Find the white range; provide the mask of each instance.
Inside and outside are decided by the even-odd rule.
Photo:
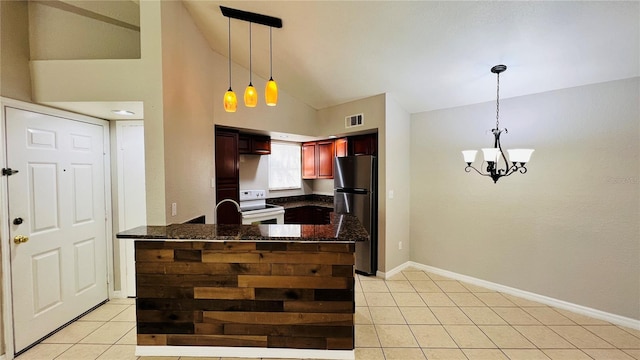
[[[242,224],[252,224],[256,223],[269,224],[284,224],[284,207],[266,203],[266,190],[240,190],[240,206],[242,218]]]

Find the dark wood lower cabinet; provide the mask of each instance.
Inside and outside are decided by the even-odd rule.
[[[321,225],[330,223],[330,215],[333,209],[319,206],[303,206],[301,207],[289,208],[285,210],[284,220],[285,224],[312,224]]]

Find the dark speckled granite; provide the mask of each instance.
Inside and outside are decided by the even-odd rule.
[[[117,238],[127,238],[153,240],[182,239],[191,239],[213,241],[255,241],[322,242],[347,243],[366,240],[369,236],[358,219],[351,215],[341,215],[333,214],[330,225],[240,225],[224,224],[220,225],[204,224],[174,224],[166,226],[143,226],[121,232],[116,235]]]
[[[283,206],[284,209],[294,208],[308,206],[317,206],[322,207],[329,208],[333,209],[333,196],[319,195],[314,194],[312,195],[306,195],[294,196],[275,198],[270,198],[265,201],[271,204]]]

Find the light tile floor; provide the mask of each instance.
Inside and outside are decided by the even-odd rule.
[[[358,276],[356,282],[356,360],[411,360],[415,359],[470,360],[482,359],[493,360],[509,359],[514,360],[542,359],[549,360],[640,360],[640,330],[626,328],[588,317],[450,279],[415,269],[408,269],[386,281],[375,277]],[[138,357],[134,356],[135,340],[135,307],[133,299],[113,299],[21,355],[17,360],[100,359],[178,360],[174,357]],[[196,359],[183,357],[179,360]],[[198,358],[215,360],[219,358]]]

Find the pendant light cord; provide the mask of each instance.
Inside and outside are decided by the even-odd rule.
[[[270,80],[274,80],[272,78],[272,27],[269,27],[270,34]]]
[[[231,37],[230,33],[231,29],[230,23],[231,19],[229,16],[228,21],[228,32],[229,36],[228,43],[228,50],[229,70],[229,88],[231,91],[231,81],[232,83],[231,74]]]
[[[249,22],[250,44],[250,84],[248,85],[252,86],[252,35],[251,26],[251,22]]]

